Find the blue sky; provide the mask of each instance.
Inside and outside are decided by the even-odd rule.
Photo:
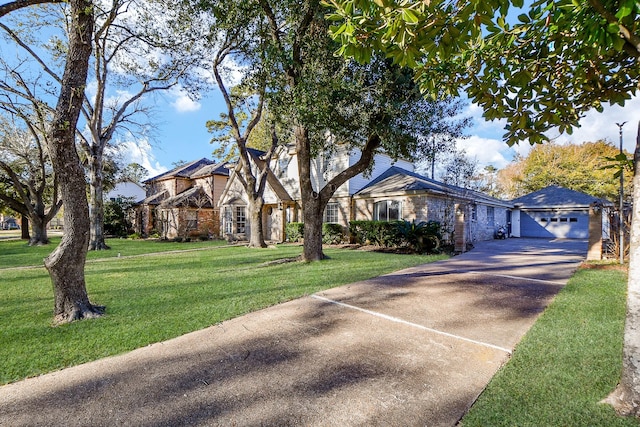
[[[205,124],[207,120],[217,119],[225,107],[219,92],[213,91],[194,102],[181,93],[174,91],[156,99],[156,112],[157,126],[154,141],[147,145],[144,140],[135,147],[131,144],[127,144],[128,159],[144,165],[152,176],[173,168],[172,163],[180,160],[189,161],[205,157],[212,158],[213,145],[209,143],[211,136],[207,131]],[[638,122],[640,118],[640,98],[634,98],[624,107],[607,107],[603,113],[591,112],[581,122],[582,126],[574,131],[573,135],[549,134],[560,143],[572,142],[577,143],[605,139],[619,146],[619,130],[615,123],[628,122],[623,128],[624,148],[633,153]],[[507,146],[501,139],[504,123],[500,121],[488,122],[481,117],[481,109],[474,105],[469,105],[465,111],[466,115],[473,117],[473,125],[468,131],[469,138],[458,142],[458,147],[465,149],[468,155],[477,159],[480,169],[489,164],[502,169],[512,160],[516,152],[527,154],[530,148],[528,142],[512,148]]]

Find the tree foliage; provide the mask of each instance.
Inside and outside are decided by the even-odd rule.
[[[499,172],[500,182],[505,188],[505,197],[514,198],[536,191],[551,185],[556,185],[568,188],[612,201],[618,200],[620,183],[618,179],[609,167],[611,158],[615,158],[619,153],[619,149],[605,141],[561,145],[556,143],[550,143],[533,147],[532,151],[527,156],[517,158],[509,165]],[[625,195],[630,199],[632,182],[631,175],[627,172],[625,182]]]
[[[27,119],[26,124],[32,124],[22,129],[14,121],[0,115],[0,182],[5,184],[0,189],[0,200],[12,209],[30,220],[33,230],[29,245],[50,243],[47,234],[47,225],[56,214],[62,205],[58,195],[58,186],[48,153],[44,131],[44,123],[34,120]],[[36,123],[42,125],[37,128]]]
[[[328,0],[324,3],[331,8],[329,18],[334,21],[333,36],[342,43],[337,53],[363,61],[369,60],[374,51],[383,51],[398,63],[408,65],[417,70],[422,89],[428,94],[438,93],[437,88],[454,95],[464,89],[471,100],[483,108],[485,118],[490,120],[502,118],[507,120],[505,139],[510,145],[522,140],[536,143],[548,140],[546,132],[553,129],[570,133],[584,113],[594,108],[600,111],[605,103],[622,105],[637,91],[640,72],[637,62],[640,51],[639,1],[592,0],[581,2],[570,0],[535,0],[524,10],[522,0],[457,2],[438,0],[428,2],[385,0]]]

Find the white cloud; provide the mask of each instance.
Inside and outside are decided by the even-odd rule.
[[[619,128],[616,123],[628,122],[623,127],[623,134],[624,148],[630,152],[634,151],[638,122],[640,119],[640,97],[634,97],[626,103],[624,107],[617,106],[617,105],[605,107],[602,113],[592,110],[580,121],[581,127],[575,128],[572,135],[549,134],[548,136],[556,138],[555,140],[560,143],[575,143],[592,142],[604,139],[618,146],[619,142]]]
[[[502,141],[498,139],[485,138],[475,135],[468,138],[456,141],[457,148],[460,150],[464,149],[469,157],[478,161],[479,168],[481,169],[488,165],[492,165],[499,169],[504,168],[510,161],[513,157],[515,151]]]
[[[201,107],[201,103],[197,102],[192,99],[184,92],[178,89],[171,92],[170,96],[176,97],[175,99],[171,104],[174,109],[179,113],[186,113],[198,111]]]
[[[146,140],[136,142],[130,141],[118,143],[118,146],[126,164],[134,162],[143,166],[149,173],[148,178],[153,177],[167,171],[169,169],[161,165],[155,158],[152,152],[151,144]]]

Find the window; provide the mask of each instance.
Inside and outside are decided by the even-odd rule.
[[[555,218],[551,218],[550,221],[553,222],[558,222],[558,218],[557,217]]]
[[[245,207],[243,206],[238,206],[235,208],[236,220],[236,233],[245,233],[246,227],[246,216]]]
[[[569,222],[578,222],[578,218],[574,217],[571,217],[569,220]]]
[[[564,217],[562,218],[560,218],[560,222],[567,222],[568,220],[568,218]]]
[[[190,210],[186,212],[186,229],[189,230],[194,230],[198,228],[198,223],[197,219],[198,215],[197,211],[193,210]]]
[[[494,207],[488,206],[487,207],[487,222],[489,226],[494,226],[495,222],[495,218]]]
[[[227,206],[226,205],[224,212],[224,228],[225,234],[232,234],[233,232],[233,212],[231,207]]]
[[[338,203],[328,203],[325,209],[323,221],[329,223],[338,223],[339,221],[339,207]]]
[[[476,221],[477,219],[477,205],[473,204],[472,206],[471,204],[471,220]]]
[[[374,203],[374,220],[383,221],[387,221],[402,220],[402,209],[401,202],[393,200],[387,200],[383,201]]]

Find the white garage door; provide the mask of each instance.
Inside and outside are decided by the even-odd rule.
[[[521,237],[572,238],[588,238],[589,220],[588,212],[586,211],[567,211],[563,212],[537,211],[529,211],[521,213]]]

